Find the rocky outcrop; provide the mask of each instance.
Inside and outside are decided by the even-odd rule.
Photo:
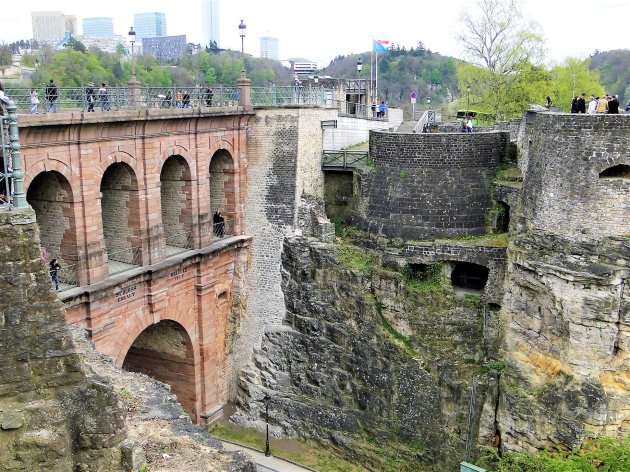
[[[88,471],[122,471],[121,446],[126,434],[123,414],[108,382],[98,376],[86,372],[69,336],[65,323],[61,305],[51,287],[50,279],[40,254],[38,230],[31,210],[0,212],[0,294],[0,357],[3,363],[0,374],[0,463],[5,470]]]
[[[498,421],[505,450],[532,451],[554,445],[561,448],[573,448],[579,446],[587,435],[600,434],[621,437],[630,433],[630,291],[627,286],[630,273],[630,238],[607,238],[595,243],[579,243],[538,231],[531,231],[515,237],[510,250],[510,262],[503,314],[506,329],[504,346],[506,366],[503,376]]]
[[[471,439],[478,438],[486,445],[495,442],[494,413],[496,402],[496,374],[489,375],[484,351],[481,302],[477,297],[457,297],[448,283],[443,280],[434,287],[416,292],[407,289],[402,273],[381,268],[376,258],[372,267],[363,271],[349,266],[346,260],[349,253],[369,261],[369,250],[326,244],[302,236],[285,240],[283,255],[283,288],[287,309],[286,323],[280,327],[268,327],[265,331],[261,348],[255,352],[255,367],[243,371],[240,380],[239,410],[232,420],[255,427],[264,427],[263,396],[271,395],[270,430],[273,434],[314,438],[326,442],[356,462],[374,470],[387,470],[385,462],[403,465],[410,470],[450,470],[464,455],[469,422],[470,387],[476,375],[479,383],[472,422]],[[478,435],[480,417],[486,422]]]

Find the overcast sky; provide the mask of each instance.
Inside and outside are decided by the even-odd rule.
[[[317,62],[320,67],[326,66],[335,56],[371,51],[372,39],[388,40],[409,48],[422,41],[427,49],[447,55],[463,57],[455,38],[458,26],[458,17],[464,5],[474,5],[474,0],[320,0],[312,2],[281,0],[220,0],[220,47],[240,50],[239,24],[241,19],[246,23],[245,52],[256,56],[260,54],[259,36],[278,37],[280,58],[303,57]],[[605,50],[630,48],[630,0],[522,0],[524,14],[538,24],[545,38],[548,62],[558,62],[569,56],[586,57],[596,49]],[[113,0],[82,2],[74,0],[29,0],[24,4],[13,2],[11,8],[3,8],[0,17],[0,41],[8,42],[32,37],[31,11],[54,10],[77,16],[78,34],[82,33],[82,17],[113,16],[115,33],[126,36],[135,13],[162,12],[166,14],[167,35],[186,34],[188,42],[202,42],[201,0]]]

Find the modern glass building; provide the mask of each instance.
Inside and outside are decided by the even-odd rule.
[[[163,37],[167,36],[166,21],[165,13],[155,12],[151,12],[149,13],[144,13],[134,14],[134,30],[136,33],[136,40],[141,42],[143,38]]]
[[[110,36],[114,35],[113,20],[111,17],[93,17],[89,18],[85,18],[82,20],[83,26],[83,35],[96,36]]]
[[[278,38],[271,37],[265,36],[267,37],[260,37],[260,57],[272,59],[279,60],[279,42]]]
[[[202,15],[203,41],[202,46],[209,46],[210,41],[214,41],[219,48],[219,0],[202,0]]]

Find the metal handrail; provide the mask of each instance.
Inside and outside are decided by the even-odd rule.
[[[58,97],[56,101],[57,112],[68,111],[117,111],[127,109],[206,109],[212,107],[235,107],[239,105],[240,89],[235,86],[217,86],[212,88],[212,94],[208,93],[205,87],[200,86],[186,87],[173,86],[169,87],[155,87],[143,86],[139,87],[119,86],[106,87],[106,94],[99,93],[100,86],[92,86],[93,94],[88,93],[88,85],[78,87],[57,87]],[[332,89],[321,87],[270,86],[268,87],[251,87],[251,102],[253,106],[278,106],[297,105],[336,106]],[[6,93],[16,104],[18,110],[22,113],[30,112],[30,88],[22,87],[7,87]],[[45,112],[46,102],[45,84],[35,87],[40,101],[40,113]],[[88,101],[88,97],[93,97],[93,101]]]
[[[201,229],[201,236],[205,236],[212,235],[212,239],[220,239],[225,237],[234,236],[235,221],[230,219],[226,219],[222,222],[216,223],[206,226]]]
[[[187,250],[192,248],[192,232],[190,231],[183,232],[170,234],[165,233],[166,246],[174,247],[184,249],[182,250]]]
[[[331,167],[335,167],[352,168],[357,167],[356,164],[359,163],[367,164],[368,151],[348,150],[322,150],[322,168]]]

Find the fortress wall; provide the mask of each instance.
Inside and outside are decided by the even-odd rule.
[[[371,186],[366,216],[372,231],[375,226],[378,232],[389,237],[400,237],[406,239],[423,239],[481,234],[485,231],[486,215],[491,206],[491,184],[499,164],[505,153],[509,139],[509,132],[496,132],[467,134],[457,133],[439,133],[411,134],[374,132],[370,133],[370,153],[376,166],[376,173]]]
[[[551,233],[581,240],[592,240],[608,236],[618,236],[630,233],[630,178],[600,178],[599,174],[607,168],[620,164],[630,165],[630,115],[577,115],[528,112],[527,121],[526,141],[528,161],[524,176],[523,202],[524,214],[530,226]]]
[[[323,199],[323,173],[321,169],[322,121],[336,119],[338,113],[332,109],[288,108],[276,109],[257,109],[256,114],[249,123],[247,152],[248,160],[247,169],[248,191],[246,201],[246,234],[253,236],[245,293],[247,293],[246,310],[241,322],[235,349],[234,372],[241,371],[251,359],[253,348],[259,347],[265,327],[271,325],[281,325],[285,317],[284,297],[281,288],[281,255],[284,238],[296,230],[300,198],[304,194]]]

